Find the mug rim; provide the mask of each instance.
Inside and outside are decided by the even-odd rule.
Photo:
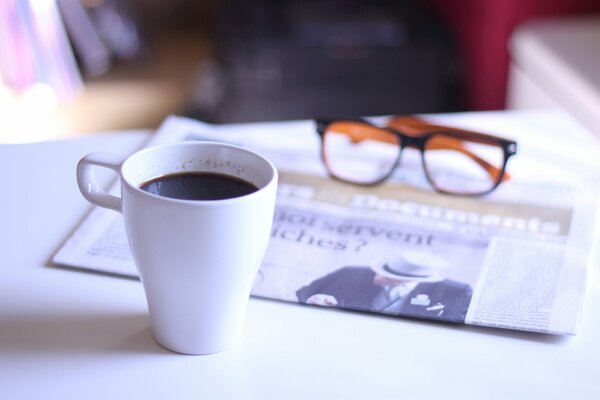
[[[149,147],[139,150],[129,156],[120,167],[119,174],[122,183],[132,190],[137,194],[147,197],[156,201],[185,205],[189,206],[198,205],[219,205],[247,200],[259,195],[270,187],[276,184],[278,179],[278,172],[274,164],[269,160],[260,154],[252,150],[236,145],[228,143],[213,141],[178,141],[180,142],[166,143]],[[192,147],[223,147],[232,149],[246,153],[258,159],[267,165],[271,171],[271,175],[266,184],[251,193],[237,197],[215,200],[201,200],[181,199],[162,196],[144,191],[138,186],[129,181],[125,176],[124,171],[130,161],[138,157],[148,153],[171,147]]]

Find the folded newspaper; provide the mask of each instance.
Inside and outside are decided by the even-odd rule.
[[[508,167],[514,179],[483,199],[438,195],[427,185],[416,151],[406,150],[401,167],[387,183],[367,188],[345,184],[328,178],[319,156],[319,142],[311,121],[229,125],[213,125],[174,116],[167,119],[146,146],[182,140],[207,140],[234,143],[257,151],[273,161],[280,172],[279,190],[270,243],[252,291],[253,296],[375,313],[555,334],[575,334],[580,318],[596,210],[596,194],[581,195],[574,186],[519,178],[516,165],[528,166],[526,153]],[[54,264],[134,277],[138,276],[129,250],[121,214],[95,207],[53,257]],[[391,273],[405,275],[405,281],[393,280]]]

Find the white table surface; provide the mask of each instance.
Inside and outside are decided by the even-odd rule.
[[[95,136],[75,140],[22,145],[0,145],[0,399],[126,399],[149,398],[246,399],[344,399],[453,398],[600,399],[600,283],[598,266],[592,264],[579,334],[573,338],[434,323],[318,308],[251,298],[242,342],[228,352],[207,356],[183,356],[166,351],[152,340],[142,286],[138,281],[50,267],[48,260],[89,208],[79,193],[75,181],[75,164],[80,157],[91,151],[133,152],[148,136],[142,132]],[[518,121],[559,134],[566,131],[586,144],[585,134],[571,119],[538,113]],[[512,121],[493,113],[490,122]],[[485,114],[478,114],[465,122],[486,120]]]

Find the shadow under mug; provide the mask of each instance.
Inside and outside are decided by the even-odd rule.
[[[81,159],[77,167],[77,179],[80,191],[90,203],[122,213],[132,254],[146,294],[154,338],[158,343],[172,351],[189,354],[207,354],[222,351],[234,345],[241,337],[247,304],[251,289],[268,244],[275,205],[278,174],[273,164],[259,154],[234,145],[212,142],[179,142],[145,149],[126,158],[106,153],[92,153]],[[219,200],[182,200],[150,194],[139,188],[145,183],[160,176],[189,172],[207,172],[231,175],[251,183],[259,189],[244,196]],[[99,185],[94,175],[94,169],[100,167],[109,168],[119,173],[121,184],[121,197],[112,195]]]

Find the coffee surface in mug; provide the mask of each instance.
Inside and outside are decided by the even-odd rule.
[[[258,187],[251,183],[240,178],[233,176],[219,173],[207,172],[186,172],[184,173],[170,174],[155,178],[141,185],[141,189],[149,193],[165,197],[186,200],[221,200],[243,196],[257,191]]]

